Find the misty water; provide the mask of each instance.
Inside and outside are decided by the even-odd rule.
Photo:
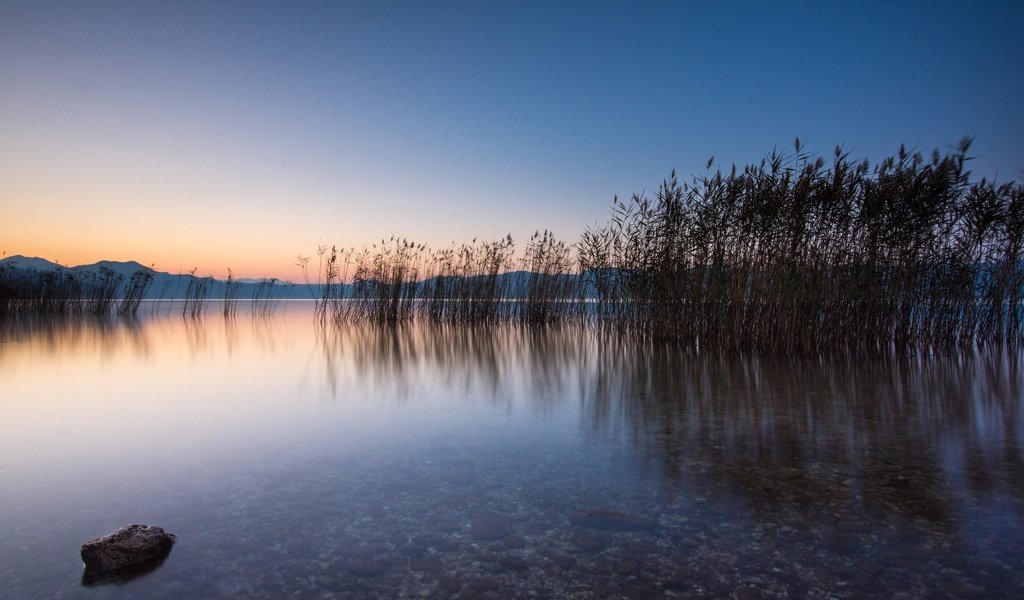
[[[137,321],[8,319],[0,331],[0,596],[9,598],[248,597],[354,598],[865,597],[1008,597],[1024,587],[1024,358],[1013,350],[917,352],[882,356],[778,358],[700,353],[685,348],[628,341],[577,328],[458,327],[426,325],[316,327],[308,303],[286,303],[270,318],[209,314],[198,320],[145,306]],[[84,586],[79,546],[130,522],[160,525],[179,537],[167,561],[145,575]]]

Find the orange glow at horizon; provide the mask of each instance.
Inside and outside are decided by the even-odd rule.
[[[500,239],[511,233],[518,243],[529,233],[507,230],[509,219],[501,218],[470,225],[466,216],[431,209],[432,202],[412,202],[402,205],[393,192],[377,196],[373,202],[335,201],[318,211],[316,202],[332,194],[320,189],[305,190],[289,202],[274,201],[275,188],[265,181],[255,189],[221,189],[216,184],[200,185],[198,176],[182,187],[159,189],[143,180],[144,174],[119,178],[117,185],[102,185],[94,175],[87,178],[65,172],[38,178],[23,172],[6,181],[0,191],[0,201],[5,217],[0,223],[0,257],[18,255],[41,258],[67,266],[90,264],[101,260],[132,261],[171,274],[186,273],[195,268],[198,275],[227,278],[229,268],[235,278],[273,278],[302,284],[302,271],[296,264],[298,255],[312,258],[310,269],[314,272],[317,245],[361,248],[393,235],[440,248],[472,239]],[[338,190],[340,198],[357,198],[370,196],[357,188]],[[576,232],[566,226],[564,238],[571,241]],[[549,225],[535,216],[537,228]],[[248,202],[228,201],[243,196]]]
[[[90,264],[103,260],[122,261],[135,261],[159,271],[171,273],[186,273],[195,268],[198,274],[226,278],[230,269],[233,276],[257,278],[269,277],[298,282],[302,273],[295,265],[295,255],[301,251],[308,255],[311,245],[303,234],[281,236],[272,243],[260,243],[244,233],[217,231],[220,227],[206,220],[184,225],[173,218],[155,219],[148,217],[133,220],[99,219],[82,214],[50,217],[36,215],[16,215],[0,224],[0,253],[4,256],[22,255],[41,258],[67,266]],[[284,250],[290,246],[294,247],[290,254]]]

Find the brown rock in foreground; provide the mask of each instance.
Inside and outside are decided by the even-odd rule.
[[[143,565],[166,558],[170,551],[176,537],[159,527],[133,524],[121,528],[106,536],[87,541],[81,548],[81,556],[87,571],[98,574],[109,573]]]

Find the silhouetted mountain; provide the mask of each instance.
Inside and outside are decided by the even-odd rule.
[[[71,267],[71,271],[86,272],[97,272],[102,269],[107,269],[125,277],[129,277],[139,271],[147,271],[155,273],[157,272],[135,261],[127,261],[127,262],[103,260],[89,265],[83,265]]]
[[[26,257],[22,255],[14,255],[0,259],[0,266],[6,266],[16,268],[23,268],[34,269],[38,271],[49,271],[66,269],[66,267],[38,257]]]
[[[54,274],[85,279],[94,278],[111,274],[122,281],[116,297],[122,297],[130,280],[137,273],[148,273],[153,277],[144,297],[148,300],[161,299],[181,299],[185,297],[192,274],[172,274],[154,270],[135,261],[100,261],[92,264],[68,267],[40,258],[15,255],[0,259],[0,269],[10,269],[9,274],[24,277],[50,276]],[[241,300],[253,298],[258,292],[265,296],[268,292],[267,286],[271,286],[269,293],[275,298],[286,299],[313,298],[308,286],[272,280],[247,279],[238,281],[235,297]],[[206,297],[212,299],[225,298],[228,282],[211,277],[194,277],[199,282],[206,286]]]

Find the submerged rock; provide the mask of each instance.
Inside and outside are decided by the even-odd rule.
[[[479,540],[495,540],[505,538],[513,531],[514,523],[511,519],[503,515],[491,512],[476,514],[471,524],[470,532],[473,537]]]
[[[606,545],[606,539],[583,532],[576,532],[571,536],[570,541],[578,548],[586,552],[595,552],[603,549]]]
[[[432,556],[429,557],[414,559],[410,561],[410,569],[434,574],[443,572],[444,568],[444,563],[437,557]]]
[[[159,527],[133,524],[118,529],[109,535],[87,541],[81,548],[81,556],[86,568],[87,580],[127,570],[148,566],[163,560],[168,556],[176,537]]]
[[[657,522],[637,515],[611,511],[591,509],[580,509],[569,515],[569,522],[578,527],[583,527],[592,529],[618,531],[638,531],[655,529],[659,526]]]
[[[347,569],[350,574],[355,576],[367,578],[376,577],[387,572],[390,565],[388,561],[384,560],[367,559],[365,560],[358,560],[353,562],[348,565]]]

